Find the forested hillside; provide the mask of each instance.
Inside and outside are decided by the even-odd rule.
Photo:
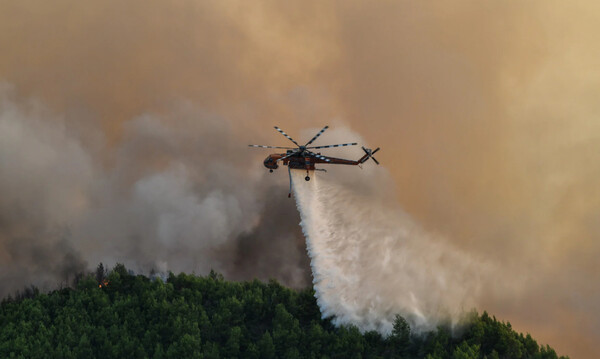
[[[3,300],[0,309],[0,358],[374,358],[557,358],[555,351],[547,346],[540,346],[529,336],[516,333],[508,323],[503,323],[485,313],[479,315],[472,313],[459,334],[443,326],[424,336],[412,335],[406,321],[401,316],[396,316],[393,334],[386,338],[375,332],[360,333],[355,327],[336,328],[327,320],[322,320],[311,288],[297,292],[273,282],[228,282],[215,272],[206,277],[182,274],[170,274],[166,280],[130,274],[123,265],[118,265],[107,275],[101,267],[96,274],[82,277],[74,289],[62,289],[43,295],[32,289]]]

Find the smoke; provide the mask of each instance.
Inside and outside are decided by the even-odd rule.
[[[333,317],[334,324],[354,324],[364,331],[377,330],[388,335],[391,331],[395,314],[403,314],[416,332],[432,330],[442,321],[457,322],[465,311],[475,307],[480,299],[483,280],[489,278],[491,273],[485,264],[439,239],[433,238],[416,225],[414,221],[398,207],[390,205],[381,196],[365,195],[322,176],[313,174],[310,181],[305,181],[303,171],[293,171],[294,192],[301,217],[313,274],[313,284],[323,317]],[[370,175],[371,186],[381,186],[381,181]]]
[[[260,162],[267,153],[243,148],[247,143],[289,144],[270,127],[277,124],[297,139],[300,128],[330,126],[337,117],[382,150],[377,157],[390,172],[385,187],[367,189],[373,194],[385,191],[433,238],[441,238],[462,254],[497,264],[497,276],[528,282],[504,290],[482,289],[479,306],[573,357],[600,357],[595,343],[600,338],[599,233],[596,214],[600,212],[598,145],[600,76],[598,71],[600,6],[594,1],[487,2],[467,0],[449,3],[404,1],[388,2],[326,1],[248,2],[131,0],[123,1],[0,1],[0,79],[14,88],[3,93],[0,182],[0,232],[1,293],[47,275],[58,285],[65,251],[89,265],[121,261],[131,267],[199,271],[212,266],[233,278],[274,277],[303,286],[309,273],[294,203],[273,198],[287,193],[286,173],[265,174]],[[217,212],[229,216],[196,236],[178,229],[200,230],[195,225],[213,204]],[[326,175],[345,188],[363,188],[365,178],[334,168]],[[46,254],[38,262],[32,252],[36,247]],[[263,238],[277,232],[272,241]]]
[[[123,144],[115,148],[116,162],[107,166],[94,156],[94,147],[87,146],[77,132],[71,132],[64,120],[36,101],[19,102],[12,87],[4,83],[0,90],[0,190],[3,194],[0,209],[1,296],[31,283],[47,289],[69,284],[75,274],[90,269],[87,264],[122,262],[135,270],[148,272],[152,269],[206,273],[212,268],[234,279],[277,278],[290,285],[301,287],[307,285],[302,237],[297,228],[297,214],[291,201],[272,201],[266,206],[266,199],[276,194],[286,198],[285,182],[274,177],[266,178],[257,161],[241,160],[239,145],[226,120],[204,112],[187,103],[178,103],[170,113],[171,117],[167,126],[165,118],[155,114],[140,115],[125,124]],[[274,217],[273,212],[288,213],[286,217]],[[274,266],[280,268],[279,272],[271,271]],[[255,265],[256,271],[245,271]],[[287,265],[280,266],[283,257]]]
[[[79,143],[66,136],[64,125],[59,121],[50,126],[43,118],[49,114],[39,103],[31,102],[21,107],[11,99],[12,91],[8,85],[0,83],[0,190],[2,197],[0,204],[0,295],[5,295],[9,292],[31,284],[40,285],[52,279],[54,285],[68,285],[74,274],[86,268],[86,262],[72,243],[72,235],[64,219],[75,217],[85,201],[84,194],[93,175],[88,156]]]

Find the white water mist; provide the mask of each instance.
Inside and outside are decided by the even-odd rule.
[[[416,332],[431,330],[442,321],[449,320],[455,322],[464,311],[474,307],[481,288],[479,277],[482,267],[468,256],[442,240],[437,240],[423,231],[399,208],[388,205],[383,199],[376,196],[366,196],[356,193],[338,182],[313,173],[310,181],[304,181],[305,171],[292,171],[293,187],[310,258],[315,292],[323,317],[333,317],[334,325],[353,324],[363,331],[374,330],[386,334],[391,331],[395,313],[404,316]]]

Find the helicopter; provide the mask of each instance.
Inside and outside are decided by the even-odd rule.
[[[278,161],[289,167],[288,170],[290,177],[290,193],[287,197],[291,197],[291,169],[307,170],[305,180],[309,182],[310,178],[309,171],[327,171],[324,169],[319,169],[315,168],[315,164],[330,164],[353,165],[360,165],[367,161],[370,157],[379,166],[379,162],[372,156],[381,149],[379,147],[374,150],[369,149],[362,146],[362,148],[365,153],[360,159],[356,160],[337,158],[321,155],[310,150],[329,148],[351,146],[357,145],[357,143],[347,143],[330,145],[314,146],[309,146],[330,127],[326,126],[322,129],[309,141],[304,145],[299,144],[285,132],[277,126],[273,126],[276,130],[297,146],[295,147],[289,147],[258,145],[249,145],[249,147],[285,149],[287,153],[277,153],[268,155],[263,163],[265,167],[269,169],[270,173],[279,167]]]

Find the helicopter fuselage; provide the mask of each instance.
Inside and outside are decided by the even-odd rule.
[[[271,170],[277,169],[279,159],[288,156],[288,157],[282,160],[283,164],[292,169],[315,170],[315,164],[334,164],[357,165],[362,163],[366,156],[356,161],[344,159],[328,157],[329,161],[327,161],[299,152],[291,156],[289,156],[290,152],[283,154],[270,154],[263,162],[265,167]]]
[[[299,153],[282,160],[283,165],[287,166],[292,169],[313,170],[315,169],[315,163],[326,163],[326,162],[308,155],[305,156]],[[271,170],[278,169],[278,160],[290,154],[287,154],[272,154],[267,157],[263,162],[265,167]]]

